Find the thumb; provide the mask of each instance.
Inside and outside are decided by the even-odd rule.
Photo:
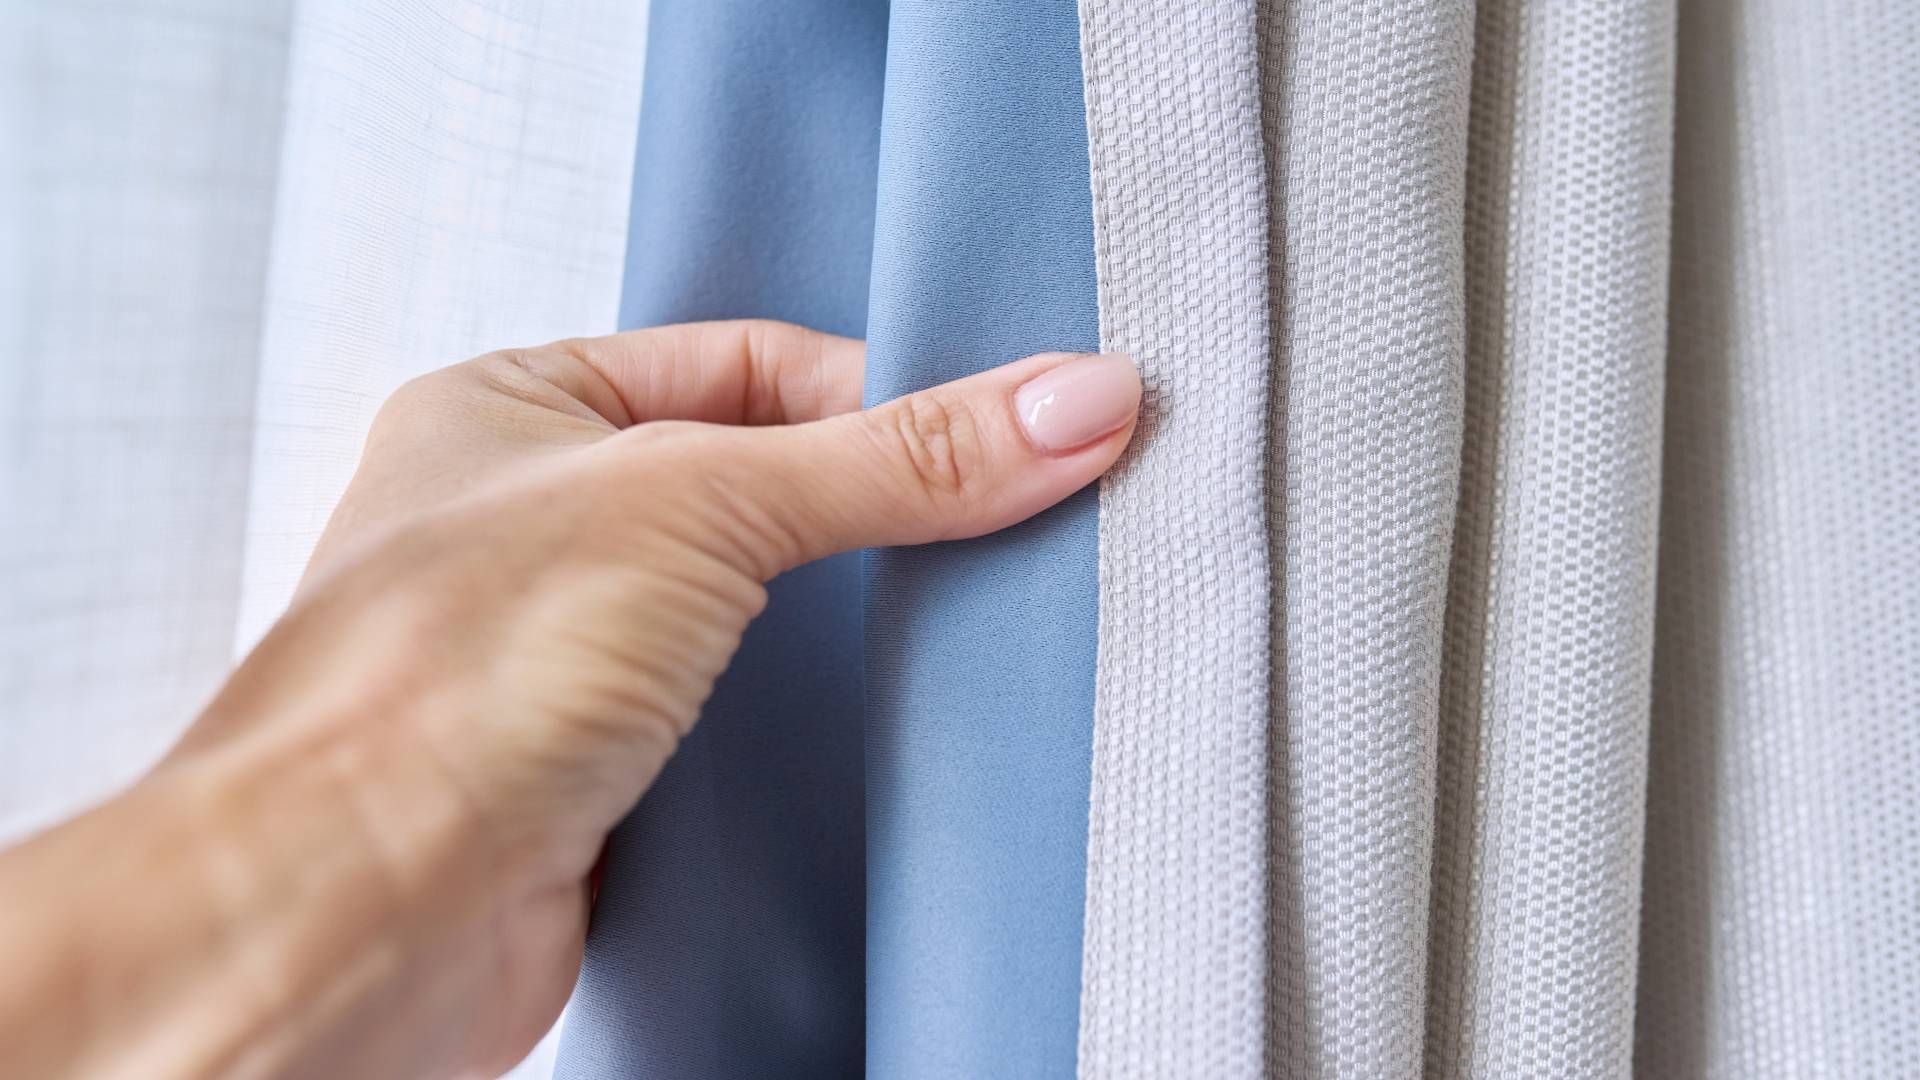
[[[871,409],[789,427],[738,429],[739,489],[754,509],[793,541],[792,562],[804,562],[843,550],[973,537],[1002,528],[1040,512],[1094,480],[1115,461],[1132,436],[1141,397],[1141,383],[1132,360],[1119,354],[1087,355],[1055,353],[1039,355],[900,398]]]

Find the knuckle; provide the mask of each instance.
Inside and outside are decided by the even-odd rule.
[[[710,450],[723,441],[725,433],[714,425],[696,421],[672,420],[655,420],[635,425],[618,433],[617,439],[608,450],[626,453],[640,463],[649,463],[653,456],[676,450],[687,451],[697,462],[702,451]]]
[[[963,400],[939,393],[925,392],[904,398],[892,411],[889,431],[913,479],[923,492],[938,497],[964,497],[969,494],[979,452],[979,423],[970,406]]]
[[[492,388],[513,391],[543,380],[536,360],[527,349],[510,348],[487,353],[474,358],[466,366],[478,380]]]
[[[587,337],[571,337],[557,340],[546,346],[546,350],[583,367],[596,369],[608,365],[612,359],[607,355],[607,347],[603,339]],[[510,350],[507,362],[526,367],[530,360],[527,350]]]
[[[819,336],[793,324],[763,319],[752,319],[741,324],[746,343],[743,359],[746,406],[743,411],[749,423],[784,424],[792,422],[788,403],[818,400]]]
[[[379,406],[370,425],[372,434],[384,434],[407,429],[415,425],[421,417],[442,408],[447,396],[446,377],[444,372],[436,371],[413,377],[394,389]]]
[[[516,348],[504,349],[475,358],[470,365],[479,385],[491,392],[511,400],[547,408],[563,406],[568,397],[553,380],[555,356],[585,364],[584,353],[563,345],[544,350]]]

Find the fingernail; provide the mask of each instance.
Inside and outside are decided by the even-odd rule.
[[[1118,353],[1085,356],[1054,368],[1022,385],[1014,394],[1014,404],[1026,436],[1040,450],[1053,453],[1069,451],[1085,445],[1124,426],[1137,410],[1140,398],[1140,381],[1132,358]]]

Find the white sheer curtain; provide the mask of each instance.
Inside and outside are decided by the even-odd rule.
[[[618,302],[648,5],[634,0],[304,0],[0,0],[0,499],[0,841],[103,797],[151,764],[286,602],[382,397],[407,377],[492,347],[612,330]]]
[[[13,835],[107,792],[147,766],[285,604],[328,511],[349,476],[374,407],[401,380],[488,348],[611,329],[616,312],[644,47],[645,3],[476,0],[349,2],[7,0],[0,8],[4,79],[0,117],[0,376],[5,409],[0,538],[0,702],[0,835]]]
[[[0,2],[0,315],[0,469],[0,708],[0,836],[14,835],[125,783],[161,751],[216,684],[231,658],[240,576],[264,292],[288,70],[289,4],[246,0],[84,4]]]

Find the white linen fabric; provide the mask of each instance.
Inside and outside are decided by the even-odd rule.
[[[10,712],[0,759],[0,835],[18,833],[114,788],[145,767],[285,604],[353,464],[376,405],[404,379],[492,347],[612,330],[619,298],[647,7],[622,0],[561,4],[531,0],[400,2],[190,0],[159,10],[139,0],[83,5],[23,0],[0,6],[6,83],[0,129],[6,261],[0,265],[6,420],[0,693]]]
[[[122,786],[160,754],[218,684],[231,659],[261,327],[261,280],[272,230],[290,7],[286,0],[184,0],[157,14],[145,3],[0,2],[0,464],[0,827],[0,841],[55,819]]]
[[[397,0],[363,3],[327,1],[302,4],[292,27],[284,142],[267,287],[237,641],[246,648],[283,610],[321,528],[352,471],[374,409],[401,381],[487,349],[614,330],[622,275],[647,8],[626,0],[462,0],[425,5]]]

